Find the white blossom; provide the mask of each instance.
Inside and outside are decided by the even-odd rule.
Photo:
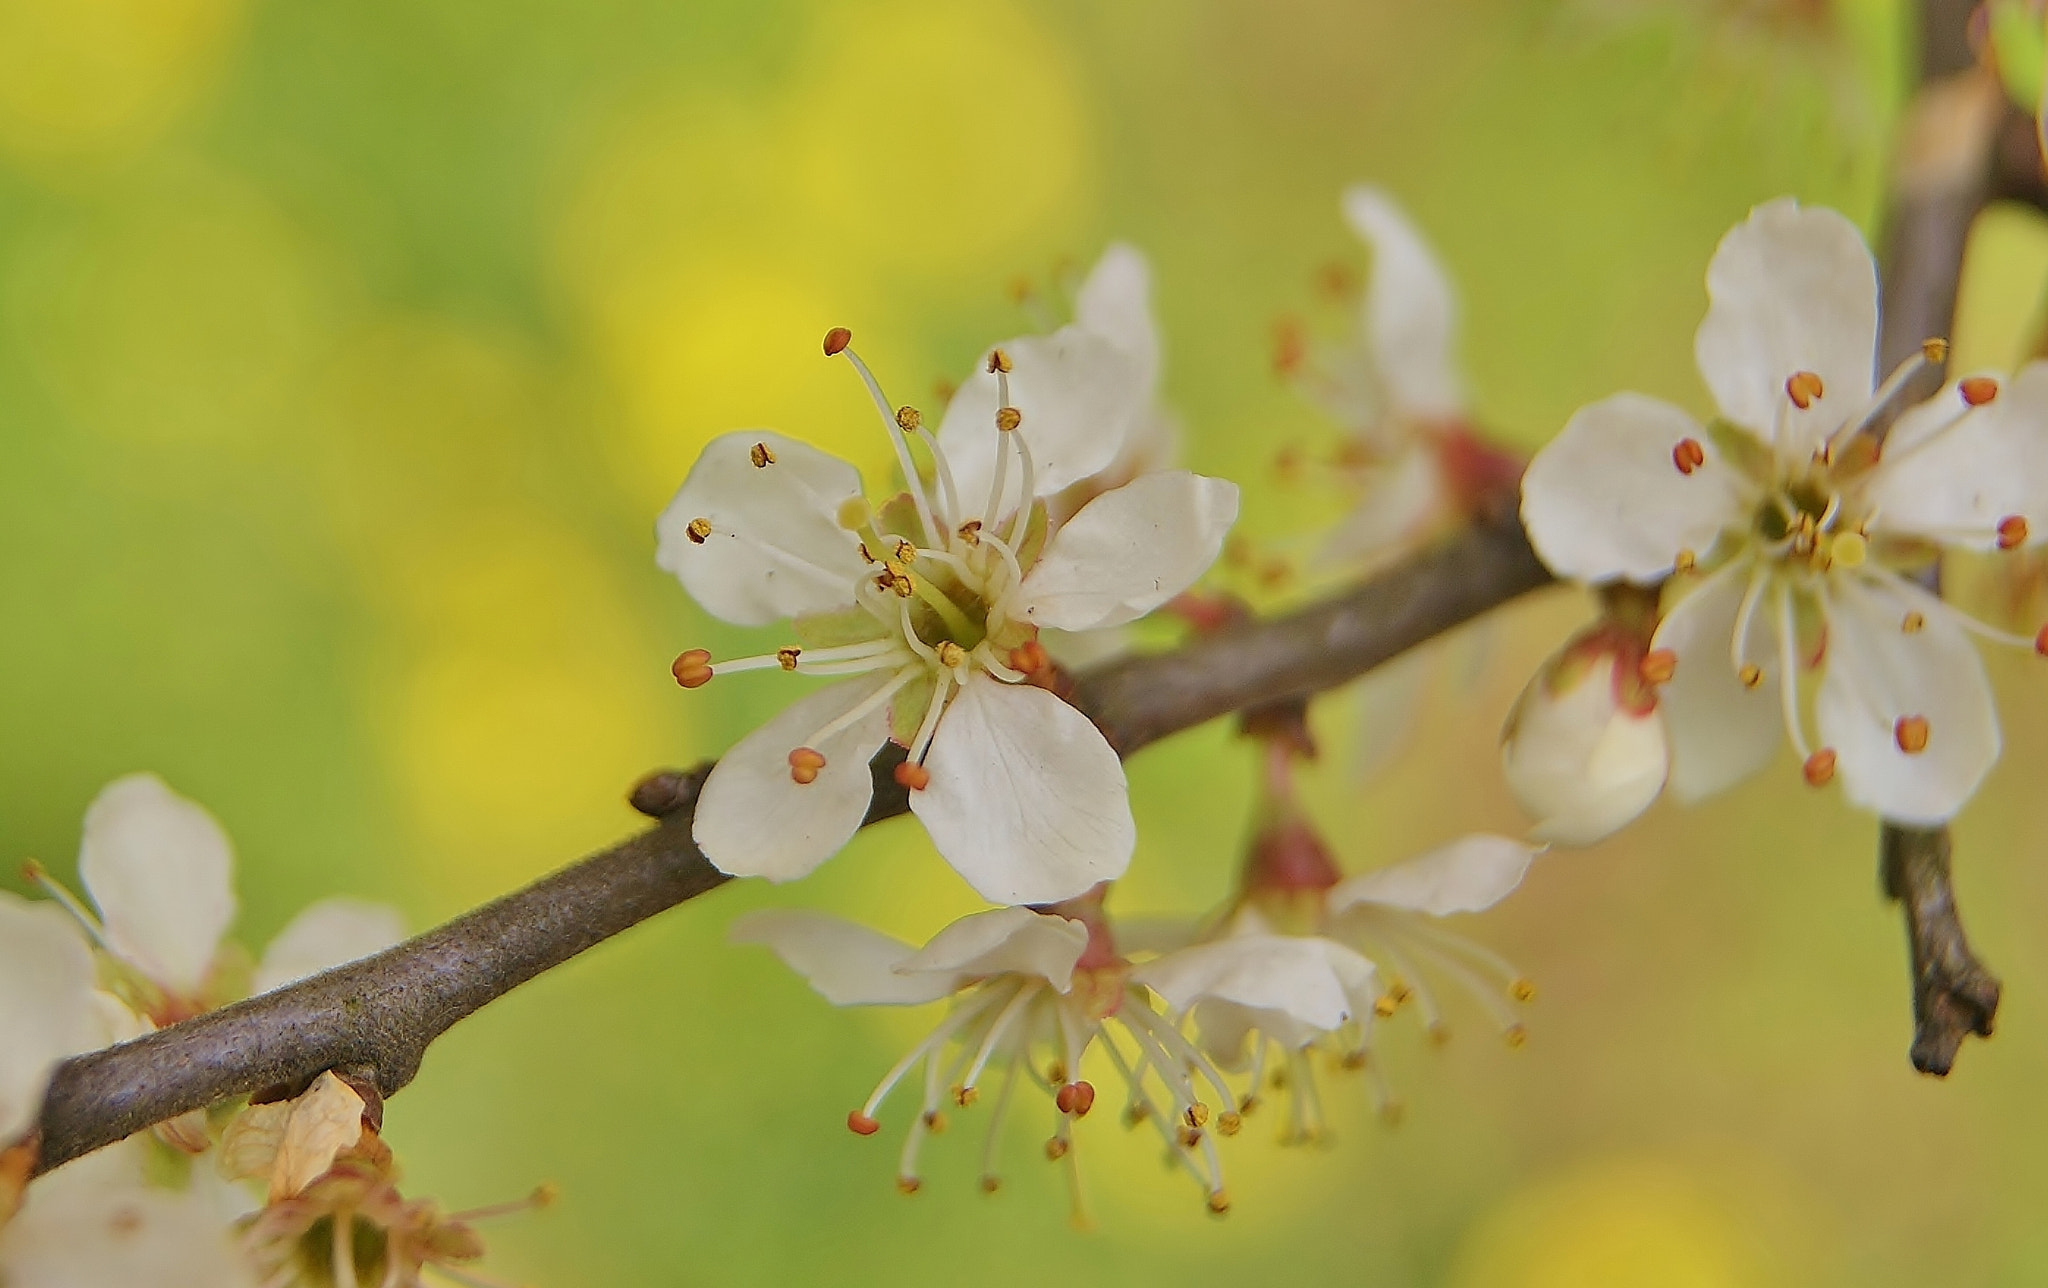
[[[0,892],[0,1149],[33,1128],[52,1072],[63,1059],[101,1045],[100,1027],[95,1014],[95,973],[90,951],[60,912]]]
[[[1707,274],[1710,308],[1696,335],[1696,360],[1721,414],[1704,427],[1681,408],[1629,392],[1583,407],[1530,465],[1521,513],[1538,552],[1558,575],[1590,582],[1654,582],[1681,572],[1705,574],[1672,606],[1652,642],[1654,665],[1670,675],[1659,696],[1672,745],[1671,788],[1692,801],[1742,780],[1770,760],[1784,730],[1816,786],[1839,774],[1851,800],[1897,821],[1926,824],[1949,819],[1971,795],[2000,752],[1996,715],[1970,632],[2024,647],[2048,648],[2048,639],[2004,635],[1947,606],[1912,579],[1947,550],[2012,550],[2041,539],[2048,508],[2048,365],[2031,364],[2006,386],[1983,374],[1956,381],[1885,428],[1904,387],[1947,350],[1936,340],[1879,385],[1874,376],[1878,283],[1861,234],[1841,215],[1782,199],[1757,208],[1722,240]]]
[[[1055,1118],[1046,1156],[1074,1163],[1074,1124],[1094,1107],[1097,1089],[1083,1077],[1083,1062],[1098,1051],[1123,1083],[1125,1117],[1152,1124],[1169,1155],[1202,1186],[1212,1211],[1228,1207],[1220,1159],[1211,1138],[1212,1104],[1221,1099],[1212,1130],[1232,1135],[1239,1124],[1222,1073],[1153,1008],[1149,994],[1131,981],[1129,965],[1115,949],[1096,897],[1049,910],[1009,907],[972,915],[951,924],[920,949],[852,923],[817,913],[779,910],[752,914],[734,924],[733,940],[766,944],[834,1005],[909,1005],[950,999],[947,1016],[892,1067],[847,1124],[859,1135],[875,1134],[884,1104],[897,1085],[922,1066],[922,1096],[899,1157],[898,1184],[907,1194],[920,1188],[919,1154],[927,1137],[945,1125],[944,1104],[966,1109],[993,1083],[995,1099],[981,1154],[982,1186],[992,1192],[1001,1185],[996,1156],[1000,1133],[1018,1085],[1032,1084],[1049,1097]],[[1079,1172],[1069,1169],[1076,1212],[1080,1217]]]
[[[1653,685],[1643,676],[1645,644],[1635,633],[1604,621],[1581,633],[1545,662],[1514,705],[1503,729],[1502,762],[1505,780],[1518,802],[1536,821],[1530,835],[1546,844],[1590,846],[1634,820],[1661,794],[1668,772],[1669,751]]]
[[[11,1221],[0,1222],[0,1283],[19,1288],[253,1288],[257,1279],[237,1246],[232,1231],[202,1194],[174,1192],[146,1183],[144,1169],[145,1137],[135,1137],[67,1164],[30,1184],[21,1208]]]
[[[1120,760],[1086,717],[1031,679],[1045,668],[1040,629],[1093,630],[1123,625],[1165,603],[1207,570],[1238,510],[1235,485],[1181,471],[1148,472],[1095,497],[1049,533],[1044,500],[1110,465],[1144,402],[1138,360],[1092,330],[1078,325],[1000,345],[956,394],[936,435],[912,408],[894,412],[839,331],[827,350],[846,353],[868,385],[911,491],[872,509],[853,466],[768,430],[729,434],[710,443],[658,523],[659,559],[714,616],[752,626],[792,617],[797,641],[764,656],[714,663],[706,650],[689,650],[675,662],[678,681],[691,688],[722,672],[770,668],[841,679],[806,695],[734,746],[709,776],[695,811],[695,839],[723,871],[786,881],[808,873],[843,845],[864,819],[871,798],[870,757],[892,739],[908,753],[895,774],[941,854],[987,899],[1031,904],[1071,897],[1125,870],[1136,838]],[[911,455],[913,439],[930,454],[928,478]]]

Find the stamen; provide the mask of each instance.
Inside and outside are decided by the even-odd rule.
[[[57,882],[38,861],[31,859],[23,864],[21,871],[23,878],[40,888],[63,908],[101,949],[111,956],[116,956],[99,920],[68,888]]]
[[[689,540],[694,544],[704,544],[713,531],[712,526],[708,519],[700,516],[692,519],[686,529]]]
[[[834,327],[827,332],[823,344],[825,356],[836,356],[846,349],[852,338],[850,330],[843,327]]]
[[[2037,633],[2034,639],[2034,646],[2036,653],[2048,657],[2048,625],[2044,625]]]
[[[881,418],[915,508],[926,544],[939,544],[941,528],[934,521],[921,476],[916,469],[903,432],[899,427],[897,418],[874,375],[855,351],[843,346],[844,353],[868,390]]]
[[[847,1119],[847,1126],[853,1133],[863,1136],[872,1136],[879,1130],[880,1122],[857,1109],[849,1112]]]
[[[951,671],[941,671],[936,678],[933,692],[911,744],[905,764],[914,765],[922,772],[922,761],[932,739],[946,703],[947,691],[954,679]],[[898,779],[909,790],[921,790],[928,785],[929,777],[927,772],[922,783]]]
[[[764,468],[776,462],[776,457],[770,448],[763,442],[757,442],[751,450],[750,455],[751,462],[757,469]]]
[[[1658,648],[1646,652],[1639,665],[1639,676],[1646,684],[1659,685],[1669,682],[1674,676],[1678,660],[1675,651],[1667,648]]]
[[[1814,401],[1822,397],[1824,390],[1822,379],[1818,374],[1808,371],[1799,371],[1788,378],[1785,387],[1787,396],[1799,410],[1807,410]]]
[[[1925,751],[1931,732],[1928,718],[1920,715],[1900,716],[1895,722],[1894,728],[1895,742],[1901,751],[1909,755],[1916,755]]]
[[[1903,634],[1911,635],[1919,633],[1925,628],[1925,616],[1917,610],[1908,610],[1901,621],[1901,630]]]
[[[853,708],[830,721],[811,736],[798,750],[809,750],[856,723],[885,704],[900,690],[923,673],[923,668],[911,664],[899,670],[891,678]],[[791,763],[794,771],[795,761],[793,751]],[[821,755],[819,763],[824,764]]]
[[[897,426],[907,434],[917,432],[923,424],[921,411],[907,404],[898,408],[895,414]]]
[[[777,662],[781,669],[787,672],[792,672],[796,670],[801,653],[801,649],[795,646],[787,646],[777,650],[776,655]]]
[[[1781,665],[1780,694],[1782,713],[1788,734],[1798,754],[1804,759],[1811,757],[1811,748],[1804,736],[1800,712],[1797,661],[1796,619],[1793,615],[1790,586],[1780,583],[1774,606],[1775,624]]]
[[[1940,364],[1946,362],[1950,348],[1947,339],[1935,337],[1924,340],[1921,349],[1923,359],[1930,364]]]
[[[1828,547],[1828,557],[1832,564],[1847,569],[1859,567],[1867,560],[1869,545],[1866,536],[1854,531],[1845,531],[1833,535]]]
[[[892,777],[897,784],[909,791],[920,791],[929,786],[930,774],[922,765],[906,761],[897,765],[892,772]]]
[[[1752,569],[1736,614],[1730,640],[1730,663],[1746,688],[1754,689],[1762,682],[1761,669],[1747,661],[1747,647],[1755,612],[1768,579],[1767,570],[1760,563]]]
[[[962,541],[969,547],[978,546],[980,539],[980,531],[984,523],[978,519],[966,521],[959,526],[957,534]]]
[[[1992,402],[1999,394],[1999,384],[1994,378],[1982,376],[1967,377],[1959,382],[1958,389],[1963,401],[1973,407],[1981,406]]]
[[[1695,553],[1688,549],[1680,549],[1674,557],[1674,573],[1687,573],[1693,571],[1696,566],[1697,557]]]
[[[1997,526],[1997,545],[2000,550],[2010,550],[2025,543],[2029,534],[2028,520],[2023,516],[2013,515],[2001,519]]]
[[[1016,430],[1021,423],[1021,413],[1017,408],[1009,406],[1003,406],[998,408],[995,414],[995,421],[999,431],[1008,432]]]
[[[990,350],[987,360],[986,369],[990,374],[1007,375],[1012,369],[1011,361],[1006,353],[999,348]]]
[[[800,785],[808,785],[816,780],[820,772],[827,764],[826,758],[811,747],[799,747],[788,753],[787,759],[792,780]]]
[[[1822,787],[1834,777],[1837,757],[1833,749],[1823,748],[1806,757],[1802,767],[1803,776],[1808,785],[1815,787]]]
[[[1008,536],[1008,543],[1013,546],[1020,545],[1031,516],[1035,494],[1035,469],[1028,439],[1020,434],[1012,435],[1017,446],[1020,462],[1021,497]]]
[[[672,664],[672,674],[679,685],[686,689],[693,689],[708,683],[713,676],[713,669],[710,664],[711,656],[710,651],[700,648],[688,650],[678,655]]]
[[[1050,656],[1042,644],[1034,639],[1010,649],[1007,660],[1009,667],[1026,676],[1034,675],[1051,666]]]

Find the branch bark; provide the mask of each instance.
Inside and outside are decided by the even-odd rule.
[[[342,1071],[388,1098],[412,1080],[428,1047],[453,1025],[524,982],[658,913],[702,894],[729,880],[705,859],[691,837],[695,801],[708,767],[652,774],[632,791],[634,807],[660,819],[656,827],[383,953],[166,1028],[138,1040],[68,1060],[55,1075],[40,1119],[38,1169],[43,1172],[173,1116],[237,1095],[289,1095],[328,1069]],[[1128,659],[1080,678],[1073,699],[1124,756],[1174,732],[1239,709],[1301,696],[1341,684],[1434,636],[1551,581],[1509,510],[1344,593],[1281,617],[1226,629],[1172,652]],[[870,824],[908,811],[907,797],[891,778],[892,757],[877,758]]]
[[[1966,244],[1976,217],[1994,196],[2028,196],[2042,185],[2041,157],[2032,122],[2024,120],[2024,143],[2015,136],[2014,112],[1993,72],[1979,65],[1969,39],[1976,0],[1923,0],[1919,7],[1920,62],[1915,93],[1906,114],[1886,217],[1880,364],[1886,371],[1907,360],[1929,338],[1950,335]],[[1879,857],[1881,888],[1902,907],[1912,968],[1915,1031],[1909,1054],[1915,1069],[1937,1077],[1948,1075],[1967,1036],[1990,1037],[2000,996],[2000,981],[1974,956],[1964,933],[1951,884],[1952,841],[1947,827],[1926,828],[1885,821],[1881,827]],[[1946,368],[1937,364],[1900,406],[1938,391]]]

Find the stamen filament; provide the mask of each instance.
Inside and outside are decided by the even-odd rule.
[[[934,689],[908,752],[906,763],[921,764],[933,738],[947,700],[947,690],[954,680],[951,672],[941,669],[935,678]]]
[[[901,1079],[925,1057],[950,1039],[955,1032],[981,1015],[1001,998],[1001,993],[986,989],[977,991],[970,999],[961,1003],[892,1067],[877,1085],[860,1111],[864,1117],[875,1118],[877,1109]]]
[[[925,537],[924,545],[940,544],[940,529],[936,527],[924,489],[923,481],[916,469],[901,429],[897,423],[894,412],[869,368],[850,346],[842,350],[866,386],[881,417],[918,515]]]
[[[1796,625],[1792,610],[1790,585],[1780,582],[1774,604],[1774,614],[1781,669],[1780,695],[1783,717],[1790,738],[1802,762],[1811,756],[1812,750],[1804,735],[1799,708]]]
[[[887,702],[893,695],[922,674],[922,667],[906,666],[853,708],[830,721],[797,746],[815,748],[822,742],[858,722]]]

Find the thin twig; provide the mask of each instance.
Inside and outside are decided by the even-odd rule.
[[[654,828],[381,954],[177,1024],[132,1042],[68,1060],[55,1075],[40,1121],[39,1170],[47,1170],[180,1113],[242,1094],[286,1095],[329,1069],[343,1069],[388,1097],[410,1082],[430,1044],[461,1019],[535,976],[653,915],[719,886],[729,878],[711,866],[691,839],[694,807],[706,768],[650,774],[631,794],[635,807],[660,819]],[[1469,619],[1550,582],[1511,513],[1481,523],[1345,593],[1285,616],[1201,637],[1177,651],[1127,660],[1081,678],[1074,699],[1123,754],[1219,715],[1336,686]],[[877,759],[871,823],[907,812],[886,755]]]

